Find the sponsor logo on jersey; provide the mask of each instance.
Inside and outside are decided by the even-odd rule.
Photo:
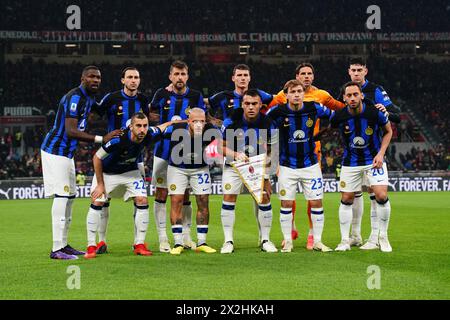
[[[304,138],[306,137],[306,133],[302,130],[297,130],[293,133],[293,137],[288,140],[289,143],[301,143],[306,142],[310,139],[308,138]]]
[[[367,146],[365,141],[364,138],[358,136],[354,138],[351,144],[351,147],[356,148],[365,148]]]

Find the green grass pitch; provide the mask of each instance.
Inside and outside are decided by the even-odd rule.
[[[117,199],[112,201],[108,237],[109,253],[93,260],[59,261],[51,260],[48,256],[51,245],[51,200],[0,201],[0,231],[1,239],[0,254],[0,299],[232,299],[268,299],[272,300],[307,299],[450,299],[450,198],[447,192],[429,193],[391,193],[392,213],[390,227],[390,237],[393,253],[367,252],[354,248],[349,252],[311,252],[304,249],[307,229],[307,219],[304,213],[305,202],[302,195],[298,195],[298,206],[304,210],[296,218],[301,237],[294,242],[294,252],[289,254],[270,254],[261,252],[257,245],[257,229],[250,196],[242,195],[238,198],[235,231],[235,254],[229,255],[196,253],[188,250],[178,257],[157,252],[157,237],[152,212],[147,240],[154,253],[151,257],[133,256],[131,249],[133,238],[132,205]],[[340,239],[338,216],[339,194],[325,194],[324,206],[326,218],[323,242],[334,249]],[[76,248],[84,249],[86,245],[85,219],[89,203],[89,199],[76,199],[74,206],[74,215],[68,242]],[[219,251],[223,241],[223,235],[220,219],[221,196],[212,196],[210,203],[211,216],[208,243]],[[275,195],[272,201],[274,216],[271,238],[278,248],[282,239],[279,222],[279,201]],[[67,268],[72,265],[80,266],[82,288],[69,290],[66,284],[68,277]],[[379,266],[381,289],[368,289],[367,282],[373,274],[368,272],[368,266]],[[362,231],[365,239],[370,232],[369,202],[366,194]],[[150,198],[150,209],[154,203]]]

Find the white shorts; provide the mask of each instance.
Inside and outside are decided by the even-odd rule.
[[[41,156],[45,196],[48,197],[55,195],[66,196],[71,196],[76,195],[76,176],[74,158],[70,159],[66,157],[52,154],[46,152],[41,149]]]
[[[378,169],[373,168],[372,164],[364,166],[348,167],[350,166],[342,166],[340,177],[339,190],[341,192],[354,192],[361,191],[364,178],[364,175],[368,181],[368,186],[381,185],[389,185],[388,174],[386,163],[383,163],[382,168]]]
[[[119,174],[110,174],[104,173],[103,176],[106,194],[106,198],[116,198],[123,197],[124,201],[128,201],[130,198],[139,197],[137,196],[147,197],[147,190],[145,182],[142,177],[139,170],[135,170]],[[97,180],[95,174],[92,182],[91,191],[93,191],[97,185]],[[98,199],[98,201],[104,201],[104,199]]]
[[[180,168],[173,166],[169,165],[167,171],[167,185],[169,186],[168,191],[169,195],[176,194],[184,194],[186,189],[190,186],[192,189],[195,195],[211,194],[212,191],[211,186],[211,177],[209,171],[209,167],[206,167],[194,169],[188,169]]]
[[[222,181],[222,186],[223,194],[234,194],[238,195],[242,192],[243,188],[244,185],[237,172],[231,167],[224,164],[223,168]]]
[[[297,184],[300,183],[306,200],[316,200],[323,199],[323,182],[322,173],[318,163],[312,166],[304,168],[294,169],[288,167],[282,166],[279,167],[279,175],[278,179],[279,185],[279,196],[280,200],[295,200],[297,189]]]
[[[167,177],[168,161],[165,160],[161,158],[155,156],[154,159],[153,163],[152,182],[153,185],[158,188],[167,188]]]

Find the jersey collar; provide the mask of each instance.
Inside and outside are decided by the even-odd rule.
[[[125,93],[123,89],[120,90],[123,97],[127,99],[137,99],[137,94],[134,96],[130,96]]]
[[[173,95],[180,97],[184,97],[185,96],[189,93],[190,89],[187,85],[186,88],[186,89],[185,93],[180,95],[181,94],[178,94],[174,91],[172,91]]]
[[[361,87],[363,89],[366,87],[369,82],[367,79],[366,79],[364,83]]]

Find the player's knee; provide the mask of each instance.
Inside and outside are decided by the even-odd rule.
[[[342,193],[341,202],[344,204],[350,205],[353,204],[354,198],[354,193]]]
[[[376,201],[380,204],[382,204],[386,203],[388,198],[387,191],[386,191],[382,190],[384,191],[380,191],[376,193],[375,192],[375,197]]]
[[[167,199],[168,194],[168,190],[165,188],[156,188],[155,197],[155,199],[159,201],[160,202],[165,202]]]
[[[322,206],[322,200],[320,199],[316,199],[318,200],[310,200],[311,209],[312,208],[321,208]]]
[[[282,200],[281,202],[281,206],[284,208],[293,208],[293,205],[294,201],[290,200]]]
[[[148,205],[147,197],[135,197],[134,201],[135,205],[141,206],[145,206]]]
[[[227,202],[235,203],[237,199],[237,195],[231,194],[225,194],[223,199],[226,203]]]
[[[262,200],[262,204],[269,204],[270,202],[270,197],[266,194],[264,194]]]

